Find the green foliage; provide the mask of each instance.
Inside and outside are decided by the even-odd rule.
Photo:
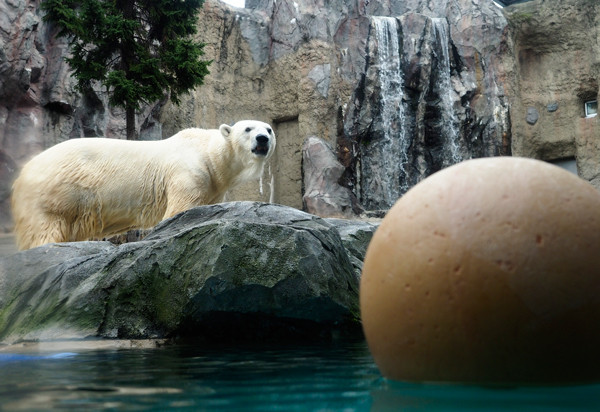
[[[202,60],[204,44],[194,41],[191,36],[196,33],[197,16],[204,0],[46,0],[41,4],[46,13],[45,20],[56,24],[60,35],[70,40],[71,56],[67,60],[78,82],[79,89],[83,91],[90,88],[92,82],[98,81],[109,90],[109,101],[112,105],[137,109],[143,103],[149,103],[159,99],[168,91],[173,102],[178,103],[181,95],[201,84],[211,62]]]

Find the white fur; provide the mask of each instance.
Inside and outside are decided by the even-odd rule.
[[[114,235],[135,228],[149,228],[164,219],[195,206],[220,202],[226,191],[239,183],[260,177],[266,160],[273,154],[276,142],[272,128],[266,123],[250,120],[239,122],[232,126],[222,125],[218,130],[186,129],[167,139],[160,141],[132,141],[98,138],[72,139],[59,144],[39,154],[26,164],[13,186],[12,206],[18,245],[21,250],[53,242],[77,241]],[[259,135],[268,137],[268,152],[260,154],[254,153]]]

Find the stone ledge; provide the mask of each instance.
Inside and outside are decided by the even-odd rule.
[[[358,293],[361,257],[376,226],[361,221],[354,236],[348,222],[328,221],[286,206],[251,202],[233,202],[191,209],[161,223],[142,241],[117,246],[107,242],[81,242],[45,245],[0,259],[0,342],[73,340],[107,338],[116,340],[187,338],[225,341],[275,339],[329,339],[341,333],[360,334]]]

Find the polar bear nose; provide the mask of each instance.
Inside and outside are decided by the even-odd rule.
[[[267,136],[263,135],[257,135],[256,138],[257,143],[260,144],[267,144],[269,140],[269,138]]]

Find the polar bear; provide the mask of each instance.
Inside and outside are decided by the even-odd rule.
[[[183,130],[168,139],[157,141],[134,141],[100,138],[84,138],[68,140],[50,148],[36,156],[25,165],[13,185],[12,204],[17,244],[20,250],[54,242],[77,241],[110,236],[136,228],[148,228],[169,217],[195,206],[222,201],[226,191],[240,183],[259,177],[267,160],[272,156],[277,144],[273,130],[267,123],[246,119],[231,126],[223,124],[219,129],[208,130],[195,128]]]

